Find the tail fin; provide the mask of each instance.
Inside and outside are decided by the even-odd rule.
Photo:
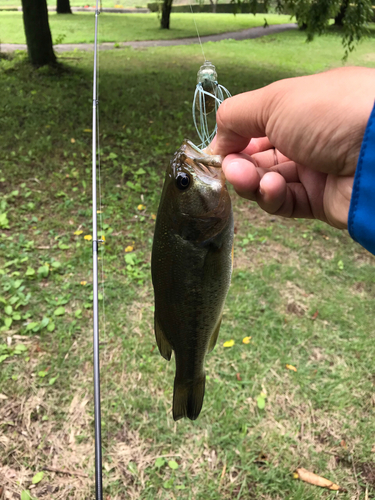
[[[173,405],[173,417],[175,421],[187,416],[190,420],[195,420],[200,414],[203,402],[205,389],[205,382],[206,376],[204,373],[201,378],[185,383],[179,381],[175,378],[174,386]]]

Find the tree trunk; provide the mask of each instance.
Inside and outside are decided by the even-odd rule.
[[[164,0],[163,3],[162,9],[161,26],[162,29],[169,29],[170,27],[170,16],[173,0]]]
[[[56,10],[58,14],[72,14],[71,8],[70,5],[70,0],[57,0],[57,8]]]
[[[210,0],[211,5],[211,9],[212,13],[216,13],[217,9],[217,0]]]
[[[29,60],[35,66],[51,65],[56,63],[56,57],[53,50],[51,34],[48,21],[48,13],[46,0],[22,0],[23,17]]]
[[[344,0],[340,7],[340,9],[338,13],[335,18],[334,25],[337,26],[342,27],[343,25],[343,21],[349,4],[349,0]]]

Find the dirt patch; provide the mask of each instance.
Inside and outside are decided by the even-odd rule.
[[[52,493],[56,500],[71,498],[82,500],[92,493],[93,483],[87,472],[93,471],[93,443],[90,436],[81,440],[77,437],[88,432],[91,420],[86,407],[89,400],[84,394],[76,393],[66,413],[66,417],[63,423],[59,425],[56,421],[52,420],[54,410],[53,403],[43,388],[36,393],[27,397],[11,400],[2,405],[0,409],[0,420],[3,424],[3,432],[1,437],[0,446],[2,459],[0,467],[0,483],[5,489],[4,499],[9,500],[19,500],[20,493],[26,489],[30,490],[33,496],[42,499],[51,498]],[[32,485],[32,478],[36,473],[44,470],[44,479],[36,485]]]
[[[362,56],[362,59],[367,62],[374,62],[375,60],[375,54],[373,53],[367,53]]]
[[[280,290],[280,294],[284,304],[286,303],[286,313],[296,315],[301,318],[309,309],[309,299],[314,295],[307,293],[297,285],[291,281],[287,281],[284,285]]]
[[[371,462],[366,462],[361,464],[360,469],[363,480],[370,486],[374,489],[375,489],[375,463]]]

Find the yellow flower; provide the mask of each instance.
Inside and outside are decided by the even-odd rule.
[[[146,208],[143,204],[139,204],[137,208],[139,211],[144,210]]]
[[[156,215],[155,214],[151,214],[151,218],[152,220],[156,220]]]
[[[132,247],[134,246],[130,246],[130,245],[126,247],[125,250],[126,253],[131,252],[132,252],[134,248]]]
[[[223,343],[223,347],[232,347],[235,343],[236,342],[232,339]]]
[[[84,286],[87,284],[87,281],[81,281],[80,284]]]
[[[252,337],[250,336],[246,336],[248,337],[244,337],[242,342],[245,344],[249,344]]]
[[[103,212],[101,210],[97,210],[97,214],[101,214]]]
[[[73,234],[78,236],[82,234],[84,232],[81,230],[77,230],[74,232],[75,233]]]
[[[90,241],[92,240],[92,236],[90,235],[86,235],[85,234],[84,239]]]
[[[295,366],[288,364],[286,364],[286,368],[289,370],[296,372],[297,372],[297,368]]]
[[[101,239],[104,243],[105,240],[105,236],[103,235],[102,234]]]
[[[71,138],[71,143],[74,144],[76,142],[74,138]]]

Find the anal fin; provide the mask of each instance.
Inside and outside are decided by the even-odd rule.
[[[171,358],[172,351],[172,347],[166,338],[164,333],[163,332],[157,319],[155,315],[154,321],[155,335],[160,354],[167,360],[169,361]]]

